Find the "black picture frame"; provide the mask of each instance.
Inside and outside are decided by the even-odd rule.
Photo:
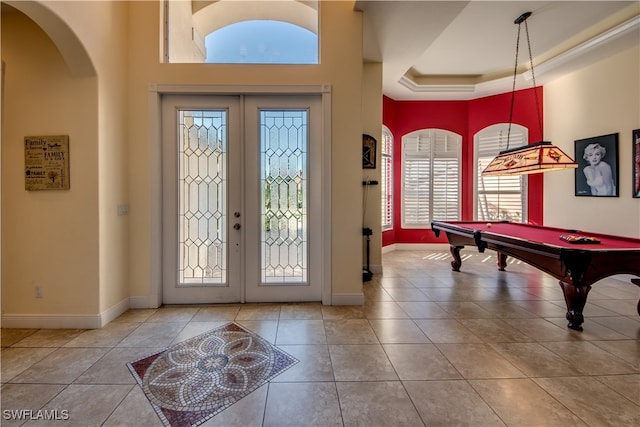
[[[640,129],[636,129],[632,131],[632,163],[633,161],[632,170],[632,176],[633,182],[632,184],[633,198],[640,198]]]
[[[575,140],[575,159],[579,166],[575,170],[575,196],[602,197],[619,197],[619,170],[618,133],[613,133],[605,135],[577,140]],[[600,153],[600,159],[594,154],[594,161],[599,161],[592,165],[590,161],[586,158],[590,153]]]
[[[375,138],[367,134],[363,134],[362,138],[363,150],[362,160],[364,169],[376,169],[376,148],[377,142]]]

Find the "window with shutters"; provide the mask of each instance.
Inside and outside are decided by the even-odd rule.
[[[402,227],[407,228],[429,228],[432,220],[460,220],[461,144],[461,136],[448,131],[437,129],[427,129],[413,132],[402,137]]]
[[[387,230],[393,228],[393,138],[391,132],[384,126],[382,132],[381,157],[381,199],[382,207],[381,211],[382,215],[382,229]]]
[[[499,176],[482,176],[482,172],[491,161],[500,151],[521,146],[528,143],[528,129],[519,125],[511,124],[510,134],[508,128],[509,124],[498,124],[486,128],[477,133],[474,138],[475,152],[475,190],[474,199],[476,220],[507,220],[515,222],[527,222],[527,175]]]

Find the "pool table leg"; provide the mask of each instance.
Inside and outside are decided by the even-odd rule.
[[[460,246],[450,245],[450,252],[454,259],[451,263],[452,270],[455,271],[460,271],[460,269],[462,262],[460,255],[460,250],[465,246]]]
[[[505,271],[506,266],[507,264],[506,259],[507,261],[507,255],[506,255],[501,252],[497,252],[497,257],[498,259],[497,264],[500,272],[501,271]]]
[[[565,301],[567,308],[566,318],[569,322],[567,326],[571,329],[579,331],[583,331],[582,323],[584,322],[583,309],[586,303],[588,293],[592,286],[574,285],[561,281],[559,283],[563,290]]]
[[[640,278],[632,278],[631,281],[634,284],[640,287]],[[639,299],[637,306],[637,311],[640,316],[640,301]]]

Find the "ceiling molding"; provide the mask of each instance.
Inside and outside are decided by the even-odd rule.
[[[640,31],[640,14],[540,64],[535,64],[536,84],[539,85],[557,76],[557,72],[564,74],[574,71],[621,50],[628,45],[623,41],[630,40],[629,47],[638,43],[639,37],[635,33]],[[399,84],[415,94],[421,94],[421,99],[432,100],[468,100],[512,91],[513,86],[513,76],[495,79],[476,84],[462,83],[464,84],[450,83],[429,84],[417,83],[408,72],[398,80]],[[522,89],[531,85],[532,74],[530,69],[516,76],[516,89]]]

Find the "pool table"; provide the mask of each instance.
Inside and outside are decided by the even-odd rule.
[[[462,264],[460,250],[465,246],[476,246],[481,253],[488,248],[497,252],[499,270],[505,271],[507,256],[516,258],[545,272],[558,279],[564,294],[567,311],[568,328],[581,331],[584,320],[582,312],[592,284],[606,277],[617,274],[628,274],[640,276],[640,239],[624,237],[504,221],[433,221],[431,227],[437,237],[442,232],[446,233],[453,259],[451,266],[454,271],[459,271]],[[632,283],[640,286],[640,279],[631,279]],[[640,300],[636,309],[640,315]]]

